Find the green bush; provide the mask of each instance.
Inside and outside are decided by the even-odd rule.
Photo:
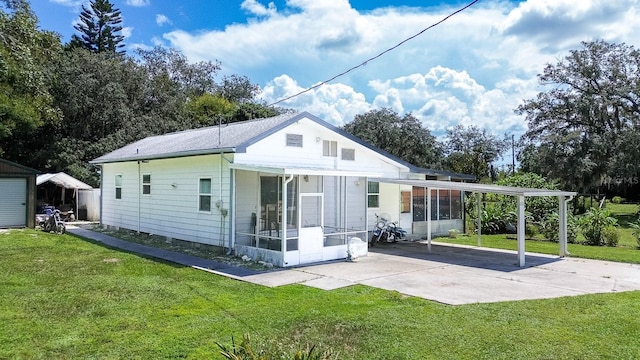
[[[609,230],[616,227],[618,221],[611,215],[610,210],[598,208],[590,208],[580,220],[580,228],[585,239],[585,243],[588,245],[600,246],[614,243],[617,244],[617,239],[614,239],[613,231]]]
[[[629,227],[632,229],[632,233],[633,235],[636,239],[638,246],[639,250],[640,248],[640,218],[634,222],[630,223],[628,223]]]
[[[612,247],[616,247],[617,246],[619,241],[620,235],[617,228],[613,226],[608,226],[610,227],[605,227],[602,232],[602,236],[604,243],[604,245]]]
[[[618,196],[614,196],[611,201],[612,203],[616,204],[620,204],[625,202],[627,200],[622,197]]]
[[[559,215],[555,212],[549,215],[548,217],[543,220],[540,227],[540,231],[547,240],[555,242],[559,242]],[[567,214],[567,242],[572,244],[576,242],[579,229],[576,217],[570,214]]]

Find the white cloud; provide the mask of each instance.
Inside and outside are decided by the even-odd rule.
[[[130,6],[139,7],[141,7],[146,6],[150,4],[150,0],[126,0],[126,4]]]
[[[250,13],[257,16],[271,16],[276,14],[277,10],[275,4],[272,2],[269,3],[267,7],[255,0],[244,0],[241,5],[241,8]]]
[[[337,126],[343,125],[345,117],[351,119],[356,115],[370,110],[371,106],[367,103],[363,94],[357,92],[352,88],[343,84],[328,84],[305,93],[290,100],[284,101],[277,106],[288,107],[300,110],[306,110]],[[275,78],[264,87],[261,94],[262,99],[268,103],[271,103],[298,93],[305,89],[298,85],[296,81],[287,75],[282,75]]]
[[[123,35],[125,39],[129,38],[132,34],[134,28],[132,27],[123,27],[121,31],[122,37]]]
[[[166,24],[171,25],[172,23],[172,22],[166,15],[162,14],[156,14],[156,23],[158,26],[162,26]]]
[[[539,90],[536,75],[542,71],[545,65],[567,55],[568,50],[581,48],[580,42],[601,39],[640,46],[640,22],[636,21],[640,8],[639,0],[530,0],[517,3],[500,0],[488,0],[477,4],[391,51],[325,86],[286,102],[282,106],[311,111],[337,124],[350,121],[354,115],[378,107],[390,107],[399,113],[412,112],[433,130],[440,131],[458,123],[480,125],[497,132],[525,130],[524,118],[512,112],[523,100],[534,97]],[[282,9],[260,0],[244,0],[241,6],[248,14],[247,22],[230,25],[222,30],[190,32],[178,29],[162,35],[168,45],[181,51],[192,61],[220,59],[224,72],[245,75],[263,87],[265,100],[274,101],[334,76],[395,45],[443,18],[456,9],[445,6],[426,8],[382,8],[367,12],[358,12],[345,0],[288,0]]]

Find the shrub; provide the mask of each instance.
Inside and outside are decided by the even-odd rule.
[[[613,247],[617,246],[619,241],[620,235],[617,228],[613,226],[608,226],[610,227],[605,227],[602,232],[602,239],[604,243],[604,245],[608,246]]]
[[[640,218],[634,222],[630,223],[628,223],[629,227],[632,229],[632,233],[633,235],[636,239],[638,246],[639,250],[640,248]]]
[[[611,214],[609,210],[598,208],[592,208],[580,219],[580,228],[585,238],[585,244],[599,246],[614,242],[613,233],[609,228],[614,228],[617,224],[617,220],[611,216]],[[610,238],[606,238],[606,236],[610,236]],[[617,240],[615,240],[615,241],[617,245]]]
[[[267,349],[255,350],[251,343],[250,335],[245,334],[241,342],[237,345],[233,337],[231,347],[220,343],[216,343],[220,349],[220,353],[225,359],[234,360],[268,360],[278,358],[284,358],[279,352],[272,349],[268,350]],[[291,358],[295,360],[322,360],[337,359],[329,351],[321,352],[323,353],[317,352],[315,346],[308,347],[303,351],[299,350],[294,353],[292,357],[285,355],[287,358]]]
[[[548,217],[543,220],[540,227],[540,231],[547,240],[555,242],[559,242],[559,215],[555,212],[549,215]],[[578,232],[578,225],[577,220],[572,214],[567,214],[567,243],[576,243]]]
[[[616,204],[620,204],[626,201],[625,200],[623,197],[618,196],[614,196],[611,201],[612,203]]]

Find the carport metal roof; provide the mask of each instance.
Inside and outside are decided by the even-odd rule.
[[[559,201],[559,207],[558,211],[559,219],[559,236],[560,256],[564,256],[569,255],[567,248],[567,202],[577,193],[568,191],[515,187],[488,184],[470,183],[435,180],[386,179],[379,179],[380,182],[400,184],[414,186],[424,187],[428,189],[443,189],[464,191],[477,193],[478,205],[478,215],[477,219],[478,237],[478,245],[481,246],[481,218],[480,214],[481,208],[480,204],[481,200],[480,194],[485,193],[490,193],[514,196],[518,197],[518,221],[517,230],[519,266],[525,267],[525,197],[532,197],[549,196],[558,197]],[[431,248],[431,192],[427,190],[427,236],[429,252]]]

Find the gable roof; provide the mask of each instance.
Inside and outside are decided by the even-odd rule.
[[[37,170],[24,166],[8,160],[0,158],[0,175],[33,175],[41,173]]]
[[[197,155],[213,154],[224,152],[236,152],[238,148],[243,149],[247,146],[304,117],[304,113],[298,114],[285,114],[274,117],[200,128],[147,137],[118,149],[95,159],[91,163],[98,164],[105,163],[179,157]]]
[[[472,175],[460,174],[444,171],[420,168],[381,149],[307,112],[284,114],[269,118],[265,118],[188,130],[148,137],[125,146],[95,159],[91,163],[96,164],[180,157],[198,155],[215,154],[225,152],[245,152],[247,147],[296,122],[305,118],[310,120],[383,156],[396,163],[409,169],[410,172],[414,173],[438,176],[450,176],[454,178],[466,180],[476,180]]]
[[[69,189],[92,189],[92,186],[89,185],[63,172],[57,173],[49,173],[38,175],[36,179],[36,185],[40,185],[47,182],[51,182],[59,186]]]

